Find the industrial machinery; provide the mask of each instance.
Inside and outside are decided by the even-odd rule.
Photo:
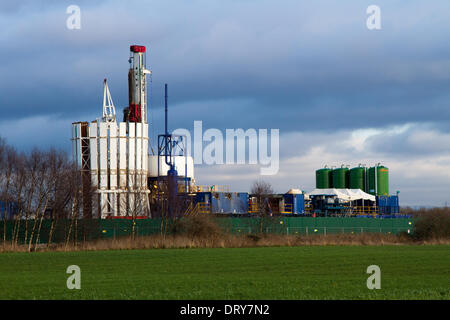
[[[359,164],[358,166],[351,169],[343,165],[339,168],[331,169],[326,166],[324,168],[316,170],[316,189],[323,189],[333,188],[338,189],[360,189],[363,191],[377,196],[382,195],[386,196],[389,195],[389,169],[379,163],[374,166],[367,169],[365,165]]]
[[[383,166],[379,163],[374,166],[367,169],[365,165],[360,164],[356,167],[349,169],[343,165],[339,168],[333,170],[326,167],[316,171],[316,188],[309,199],[305,201],[305,208],[312,208],[308,211],[314,210],[321,213],[326,212],[338,215],[349,215],[398,214],[399,210],[398,195],[389,195],[389,171],[387,167]],[[360,199],[355,200],[354,194],[360,192],[365,193],[360,195]],[[346,199],[350,194],[353,199],[352,201]],[[373,197],[368,200],[368,196]]]
[[[151,190],[150,201],[152,207],[157,216],[167,216],[171,218],[183,215],[194,200],[194,195],[190,194],[194,180],[194,162],[192,157],[188,156],[187,143],[187,137],[182,135],[177,135],[169,133],[168,124],[168,85],[165,84],[165,133],[158,135],[158,144],[157,155],[153,155],[149,156],[149,175],[148,182]]]
[[[262,205],[260,196],[246,193],[239,193],[222,190],[216,186],[203,187],[194,185],[194,162],[192,157],[188,156],[188,142],[186,136],[169,133],[168,124],[168,85],[165,83],[165,130],[163,134],[158,135],[157,153],[149,155],[147,95],[147,78],[152,72],[146,68],[146,46],[132,45],[130,51],[128,77],[128,104],[123,111],[123,122],[118,122],[115,108],[106,79],[104,80],[102,117],[90,122],[76,122],[72,124],[73,157],[82,178],[82,195],[74,210],[79,210],[78,218],[141,218],[165,216],[171,218],[202,213],[252,215],[261,211],[257,203],[267,208],[271,215],[304,215],[313,214],[350,215],[398,213],[398,196],[389,196],[389,170],[379,164],[368,169],[363,164],[351,169],[343,165],[339,168],[325,167],[316,171],[316,190],[306,193],[294,188],[285,194],[268,195]]]
[[[132,45],[130,48],[130,59],[129,57],[130,68],[128,74],[129,102],[129,106],[124,109],[124,122],[147,123],[147,96],[146,75],[151,74],[151,71],[146,69],[146,57],[145,59],[146,46]]]
[[[125,108],[123,122],[117,122],[115,109],[106,80],[104,82],[103,117],[91,122],[77,122],[72,124],[73,156],[82,176],[83,185],[82,210],[82,217],[89,217],[150,216],[148,197],[149,190],[147,185],[148,167],[148,143],[147,98],[146,76],[152,73],[146,68],[145,61],[146,47],[133,44],[130,48],[130,68],[128,74],[129,100],[129,106]]]

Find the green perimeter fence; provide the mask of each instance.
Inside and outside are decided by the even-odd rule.
[[[10,241],[16,238],[18,243],[29,242],[32,236],[32,243],[46,243],[51,242],[58,243],[68,241],[80,242],[98,239],[116,238],[131,235],[142,236],[162,234],[162,219],[144,219],[140,220],[114,219],[103,220],[99,219],[90,219],[88,220],[63,220],[53,221],[49,220],[37,221],[32,220],[12,221],[0,221],[0,241]],[[414,219],[410,218],[358,218],[344,217],[340,218],[334,217],[275,217],[271,218],[241,217],[218,217],[214,219],[223,230],[232,234],[255,234],[260,233],[277,234],[300,235],[352,233],[373,233],[396,234],[400,232],[413,233]],[[167,233],[171,233],[170,222],[168,222]]]

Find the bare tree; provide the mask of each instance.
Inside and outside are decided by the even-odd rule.
[[[48,231],[48,245],[52,240],[53,234],[59,219],[67,219],[72,220],[64,239],[68,242],[71,237],[76,242],[77,226],[77,220],[81,217],[80,213],[83,205],[83,196],[86,191],[82,184],[80,173],[65,152],[52,149],[47,151],[43,151],[36,148],[29,153],[19,153],[13,148],[7,145],[4,140],[0,137],[0,201],[14,205],[17,211],[9,223],[12,224],[11,243],[14,247],[20,241],[28,246],[29,251],[33,251],[40,240],[45,218],[51,220],[50,230],[43,228]],[[3,217],[3,243],[7,242],[7,223],[8,215],[6,211]]]
[[[23,155],[18,153],[13,147],[7,145],[2,138],[1,143],[0,160],[0,200],[4,202],[9,209],[13,203],[17,204],[16,198],[18,197],[18,190],[20,195],[22,195],[20,186],[23,186],[24,182],[23,173],[21,169],[21,165],[23,161]],[[8,213],[8,209],[4,211],[3,222],[3,242],[6,243],[6,238]],[[19,223],[18,216],[16,214],[12,232],[12,240],[19,231]]]
[[[7,175],[5,171],[7,164],[7,146],[4,140],[0,136],[0,200],[6,204],[8,199],[7,180]],[[7,217],[6,207],[3,213],[3,245],[6,246],[6,238],[7,227],[6,223]]]
[[[269,199],[271,194],[273,194],[273,189],[270,183],[260,180],[258,180],[253,183],[251,190],[251,194],[256,200],[257,214],[259,218],[259,232],[262,233],[264,229],[264,225],[268,217],[270,217],[272,212],[270,206]]]

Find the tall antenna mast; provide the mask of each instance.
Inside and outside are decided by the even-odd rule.
[[[116,122],[116,114],[114,105],[111,96],[107,83],[107,79],[105,77],[104,82],[104,86],[103,107],[103,122]]]

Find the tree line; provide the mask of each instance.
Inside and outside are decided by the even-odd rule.
[[[39,242],[39,236],[43,219],[52,219],[52,228],[58,219],[71,219],[75,221],[82,205],[82,199],[81,176],[65,151],[55,149],[43,150],[35,148],[28,152],[19,151],[0,137],[0,201],[4,204],[12,204],[14,209],[14,215],[9,217],[5,209],[2,213],[3,227],[3,241],[6,242],[6,220],[10,217],[14,222],[12,234],[12,242],[17,243],[20,232],[24,233],[24,242],[31,248],[34,244]]]

